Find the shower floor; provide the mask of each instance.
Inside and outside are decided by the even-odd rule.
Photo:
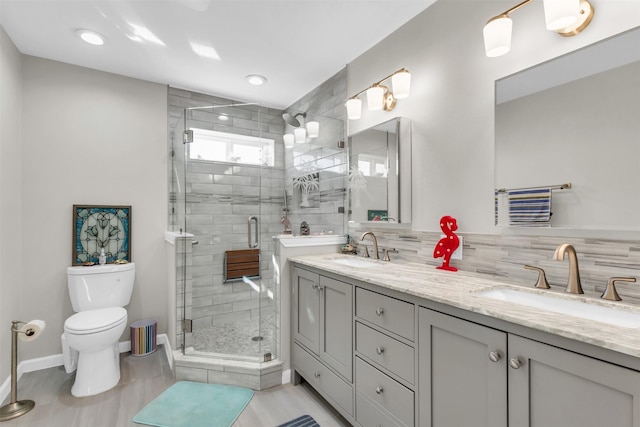
[[[262,315],[260,322],[254,319],[250,320],[240,320],[227,322],[216,325],[198,329],[193,331],[193,349],[198,352],[255,357],[261,359],[265,353],[272,353],[275,358],[274,349],[274,317],[272,313]],[[262,336],[262,340],[255,340],[251,338]],[[258,328],[262,325],[261,330]]]

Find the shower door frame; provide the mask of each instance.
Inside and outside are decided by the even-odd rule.
[[[197,244],[197,235],[193,233],[195,237],[192,243],[191,250],[184,250],[183,255],[182,281],[183,285],[182,294],[182,353],[187,355],[210,356],[218,358],[261,362],[268,361],[275,357],[277,340],[276,313],[276,300],[271,303],[269,309],[274,310],[273,321],[266,325],[263,318],[265,310],[263,306],[263,295],[268,289],[263,283],[261,275],[257,278],[245,278],[241,281],[217,283],[217,286],[248,286],[251,290],[259,293],[257,300],[257,335],[245,338],[257,341],[257,352],[251,355],[232,353],[228,353],[221,349],[213,353],[205,352],[195,349],[194,344],[193,332],[195,327],[192,315],[193,305],[193,292],[189,292],[187,287],[190,282],[193,291],[193,279],[188,269],[193,268],[192,263],[187,262],[187,256],[197,250],[193,246]],[[188,183],[189,165],[190,160],[188,144],[193,141],[193,133],[190,134],[188,112],[195,110],[214,110],[219,107],[227,109],[246,106],[256,106],[260,132],[258,138],[263,139],[261,127],[263,107],[258,103],[232,103],[226,104],[201,106],[184,108],[183,115],[183,142],[184,148],[183,183],[185,194],[183,206],[183,230],[187,233],[191,232],[188,217],[189,213],[187,207],[191,202],[187,199],[194,192],[186,190],[192,186]],[[259,168],[258,183],[257,211],[245,216],[247,223],[247,240],[245,248],[263,248],[265,237],[261,232],[260,220],[263,216],[263,176],[269,167],[264,165],[250,165],[237,163],[217,162],[211,161],[212,168],[222,165],[233,168]],[[271,342],[262,342],[263,331],[268,330],[269,327],[272,331]],[[251,242],[252,221],[255,221],[256,242]],[[249,309],[250,313],[249,319],[250,329],[254,329],[253,309]],[[260,273],[263,269],[264,260],[260,258]],[[236,249],[239,243],[235,243],[228,249]],[[212,279],[212,287],[216,286],[215,279]],[[214,291],[212,301],[218,296]],[[237,213],[232,216],[239,216],[244,214]],[[227,202],[233,207],[235,203]],[[252,294],[249,303],[254,299]],[[212,213],[214,222],[216,215]],[[271,349],[265,352],[265,347]],[[212,193],[211,197],[218,196]],[[232,227],[239,225],[233,223]]]

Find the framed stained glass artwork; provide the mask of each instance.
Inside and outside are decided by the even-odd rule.
[[[107,263],[113,263],[117,261],[131,261],[131,206],[77,205],[73,205],[73,242],[72,265],[81,265],[89,263],[98,263],[98,258],[103,248],[106,256]]]
[[[388,221],[388,211],[386,210],[369,210],[368,209],[367,214],[368,221]]]

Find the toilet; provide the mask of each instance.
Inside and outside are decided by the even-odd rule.
[[[135,263],[113,264],[86,267],[67,267],[67,273],[69,294],[73,309],[76,313],[67,319],[64,324],[64,332],[61,337],[65,370],[68,374],[76,370],[76,378],[71,390],[72,395],[76,397],[92,396],[106,391],[112,388],[119,382],[120,376],[119,341],[127,325],[127,312],[124,307],[129,304],[132,294],[135,275]]]

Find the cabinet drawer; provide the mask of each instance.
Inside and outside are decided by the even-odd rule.
[[[415,377],[414,373],[415,363],[414,355],[415,353],[413,348],[361,323],[356,323],[356,350],[365,357],[385,368],[412,384],[415,384]]]
[[[350,415],[353,416],[353,398],[352,387],[341,379],[333,372],[297,344],[294,345],[293,359],[294,367],[300,374],[326,398],[339,406]]]
[[[358,392],[356,395],[356,420],[360,425],[368,427],[403,427],[404,425],[389,415],[382,409]]]
[[[356,356],[356,392],[362,394],[370,399],[378,405],[384,408],[405,425],[410,426],[414,426],[414,393],[410,390]]]
[[[397,334],[412,341],[414,340],[414,305],[409,303],[360,288],[356,288],[356,316],[368,321],[387,330]]]

